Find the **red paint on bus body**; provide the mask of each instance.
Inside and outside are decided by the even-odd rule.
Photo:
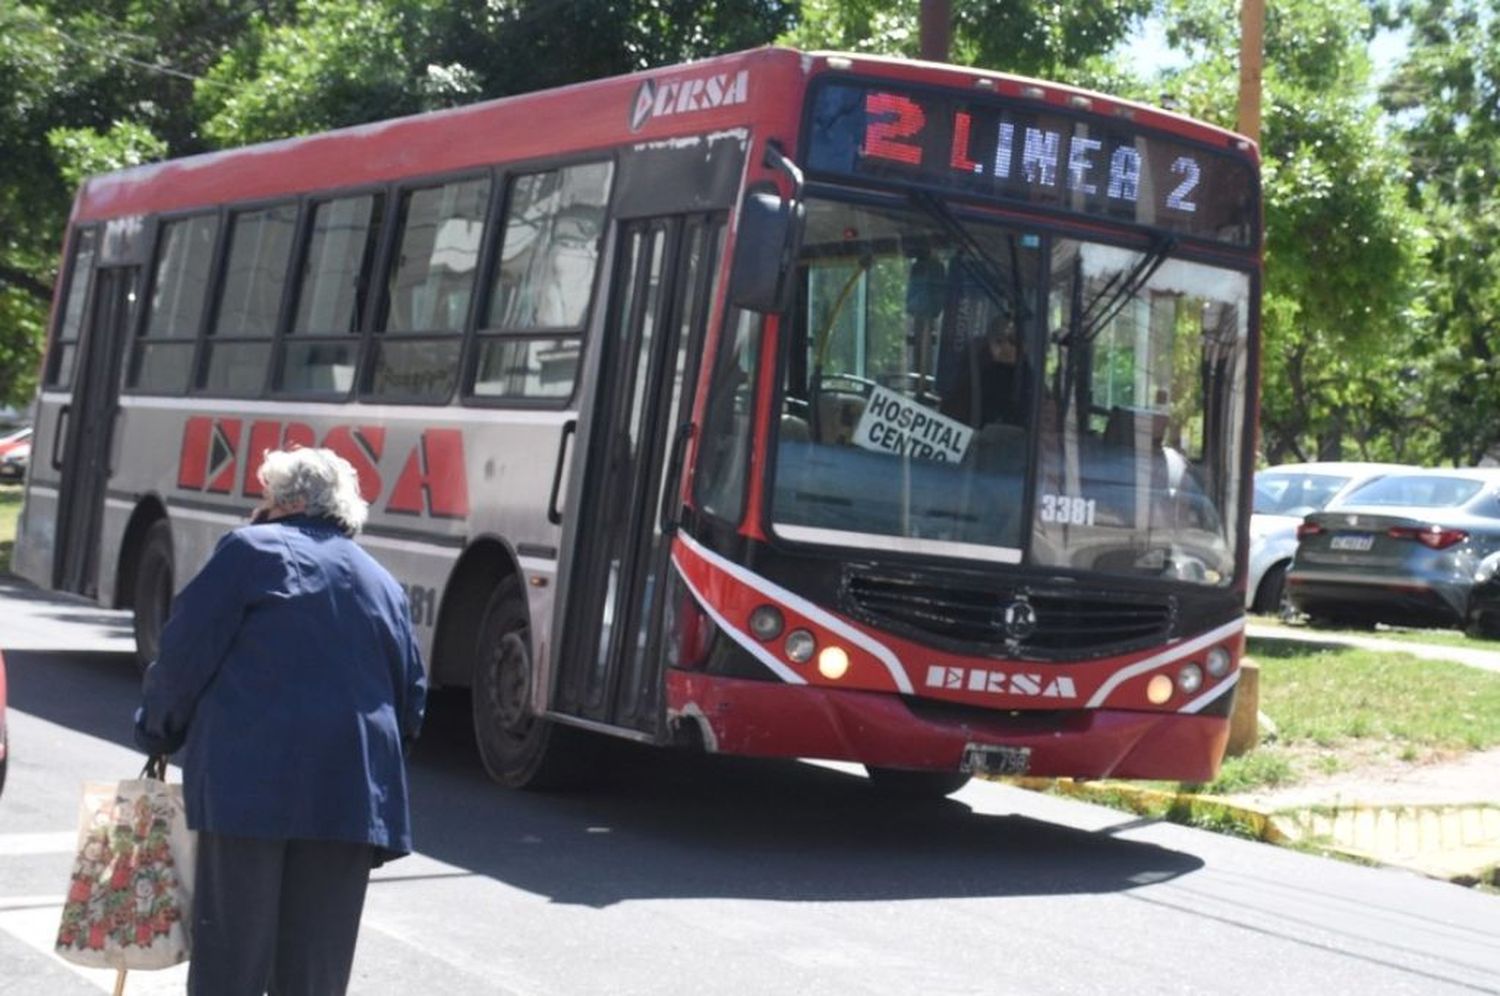
[[[265,450],[316,445],[314,429],[304,423],[257,419],[245,432],[241,419],[193,416],[184,423],[177,480],[179,490],[232,494],[238,481],[242,497],[257,498],[263,494],[257,475]],[[384,508],[385,512],[439,518],[460,518],[468,515],[470,509],[462,432],[456,429],[425,428],[405,453],[403,463]],[[387,428],[376,425],[337,425],[326,432],[320,444],[349,460],[358,475],[362,496],[373,505],[381,498],[385,487],[379,467],[386,452]]]
[[[810,757],[892,767],[959,771],[965,748],[971,744],[1030,748],[1029,774],[1045,777],[1136,778],[1206,782],[1215,777],[1228,735],[1228,718],[1112,709],[1076,709],[1042,718],[974,710],[955,716],[915,713],[901,697],[879,692],[736,679],[682,671],[667,672],[667,710],[672,717],[708,725],[704,742],[720,753],[770,757]]]
[[[926,698],[989,709],[1021,709],[1118,708],[1173,714],[1220,688],[1226,694],[1237,679],[1236,668],[1243,651],[1243,627],[1195,650],[1190,648],[1203,634],[1190,634],[1174,644],[1092,659],[1067,662],[1065,668],[1029,661],[956,654],[923,645],[877,629],[823,607],[779,597],[776,586],[739,567],[732,572],[712,562],[678,536],[672,559],[685,580],[744,638],[752,640],[749,619],[756,607],[772,603],[783,615],[786,630],[803,629],[813,634],[819,648],[837,644],[848,654],[850,667],[837,681],[823,678],[812,661],[799,666],[781,657],[779,640],[763,645],[809,685],[868,691],[914,693]],[[1230,671],[1188,695],[1175,689],[1175,673],[1188,662],[1201,664],[1210,646],[1222,646],[1231,656]],[[1147,695],[1147,683],[1160,673],[1174,680],[1174,692],[1164,703],[1152,703]]]

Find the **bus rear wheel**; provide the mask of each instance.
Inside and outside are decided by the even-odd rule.
[[[519,579],[509,578],[497,585],[487,603],[479,631],[471,693],[473,726],[482,765],[493,780],[508,787],[536,789],[562,787],[578,780],[583,764],[578,733],[534,714],[530,703],[533,672],[528,616]]]
[[[142,671],[154,661],[159,653],[161,634],[169,614],[173,593],[174,571],[170,526],[166,520],[158,520],[148,527],[144,535],[136,569],[133,591],[133,628],[136,644],[136,662]]]
[[[866,765],[866,770],[873,787],[887,796],[912,800],[935,800],[943,798],[962,788],[970,779],[969,775],[963,772],[911,770],[888,768]]]

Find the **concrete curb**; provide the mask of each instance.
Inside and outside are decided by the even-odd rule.
[[[1408,870],[1461,885],[1500,884],[1500,804],[1489,802],[1421,804],[1316,804],[1271,811],[1220,797],[1150,788],[1126,782],[1035,778],[996,779],[1028,790],[1054,793],[1177,823],[1227,832],[1282,846],[1290,846]]]

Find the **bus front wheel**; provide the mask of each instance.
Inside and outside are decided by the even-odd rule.
[[[133,628],[136,644],[137,665],[143,670],[153,662],[159,653],[161,634],[169,614],[173,593],[174,569],[170,526],[166,520],[158,520],[148,527],[143,537],[140,555],[137,561],[133,592]]]
[[[519,579],[511,577],[497,585],[486,606],[479,632],[471,692],[473,725],[481,761],[490,778],[510,788],[553,788],[572,783],[580,776],[579,734],[536,715],[531,706],[532,665],[528,616]]]

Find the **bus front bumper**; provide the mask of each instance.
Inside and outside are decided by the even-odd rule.
[[[958,771],[968,748],[991,746],[1030,749],[1028,775],[1041,777],[1122,778],[1208,782],[1216,776],[1229,734],[1227,716],[1104,709],[1071,709],[1032,714],[945,708],[938,704],[885,693],[790,685],[668,671],[668,716],[676,725],[696,724],[706,750],[727,754],[768,757],[801,757],[854,762],[879,767]]]

